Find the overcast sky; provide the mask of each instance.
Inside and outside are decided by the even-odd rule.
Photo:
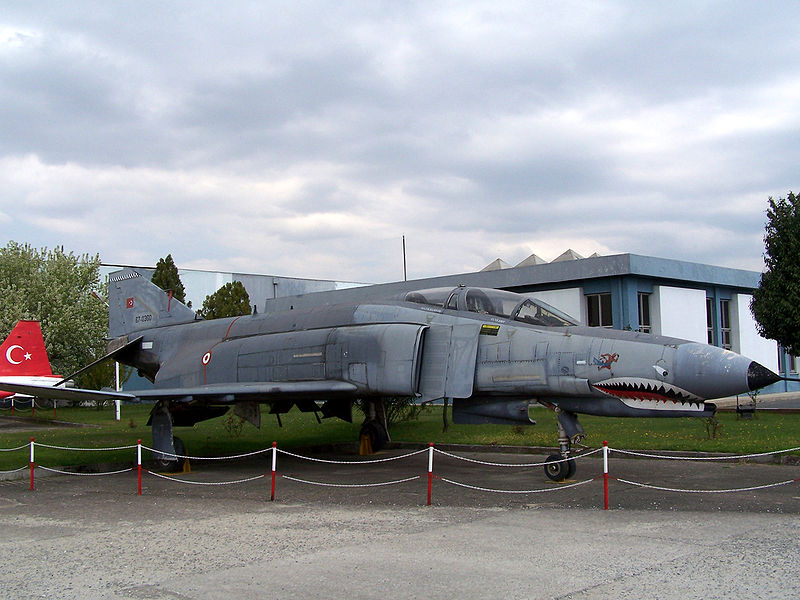
[[[513,265],[533,252],[550,261],[569,247],[582,254],[632,253],[761,270],[766,199],[800,191],[800,8],[799,2],[394,2],[160,2],[33,2],[3,1],[0,22],[0,244],[14,241],[96,254],[106,263],[151,265],[170,252],[179,267],[372,282],[403,279],[401,236],[406,235],[409,278],[478,270],[499,256]]]

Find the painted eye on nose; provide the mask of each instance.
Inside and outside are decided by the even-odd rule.
[[[652,366],[661,377],[665,377],[668,376],[668,371],[660,366],[656,365]]]

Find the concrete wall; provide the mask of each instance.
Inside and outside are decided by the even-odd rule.
[[[752,316],[750,309],[751,295],[741,294],[733,294],[729,305],[730,311],[733,350],[758,362],[764,366],[776,372],[778,371],[778,359],[776,342],[762,337],[758,334],[755,321]]]
[[[653,333],[661,335],[670,336],[707,344],[706,297],[706,292],[702,290],[661,286],[654,286],[653,293],[651,297],[651,318],[653,322]]]

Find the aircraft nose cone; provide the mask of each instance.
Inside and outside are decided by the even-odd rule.
[[[724,397],[747,393],[753,388],[749,386],[750,370],[753,361],[735,353],[716,347],[698,343],[686,343],[679,346],[675,355],[675,363],[672,368],[675,385],[701,398],[708,399]],[[761,372],[757,371],[754,376],[761,380]]]
[[[747,381],[749,389],[752,391],[756,390],[781,380],[780,376],[758,363],[754,361],[749,364],[747,375]]]

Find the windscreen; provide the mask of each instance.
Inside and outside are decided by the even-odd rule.
[[[452,288],[436,288],[430,289],[409,292],[405,295],[405,301],[436,306],[443,307],[452,291]]]
[[[538,301],[527,299],[521,305],[514,318],[518,321],[534,325],[550,327],[563,327],[575,325],[577,324],[564,314]]]

